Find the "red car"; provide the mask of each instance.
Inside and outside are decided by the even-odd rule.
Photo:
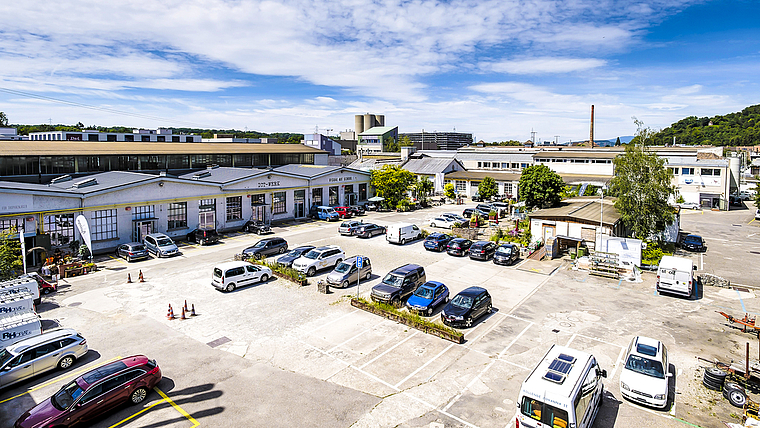
[[[15,428],[69,427],[81,424],[88,425],[101,415],[126,402],[138,404],[144,400],[149,392],[162,378],[161,370],[155,362],[142,355],[137,355],[106,364],[88,372],[67,384],[51,397],[43,401],[23,414],[15,423]]]
[[[340,218],[351,218],[353,215],[350,208],[346,206],[338,206],[333,209],[338,213]]]

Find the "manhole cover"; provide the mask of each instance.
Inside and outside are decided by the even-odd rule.
[[[74,302],[67,305],[70,307],[74,307],[78,306],[82,304],[82,302]]]
[[[227,337],[223,336],[213,341],[207,343],[207,345],[213,348],[217,347],[221,345],[231,341],[232,340]]]

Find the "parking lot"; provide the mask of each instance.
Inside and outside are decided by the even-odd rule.
[[[430,426],[513,427],[519,385],[553,343],[590,351],[608,372],[605,400],[595,426],[682,426],[684,422],[704,427],[715,426],[737,412],[720,395],[702,387],[699,356],[727,361],[743,361],[744,343],[749,341],[756,356],[758,341],[729,327],[715,311],[760,313],[754,291],[706,287],[693,300],[656,295],[654,273],[645,273],[641,283],[608,280],[572,270],[569,260],[538,262],[521,260],[508,267],[425,251],[420,240],[403,246],[387,244],[382,236],[365,240],[337,235],[337,223],[311,222],[275,228],[276,235],[287,239],[291,248],[304,244],[342,246],[347,256],[361,254],[372,259],[373,279],[327,295],[317,293],[314,284],[328,272],[320,272],[306,288],[278,279],[223,294],[210,285],[212,267],[257,241],[256,235],[234,233],[224,236],[221,244],[205,247],[183,244],[181,257],[129,263],[111,258],[99,263],[103,271],[64,281],[60,290],[40,306],[41,316],[78,329],[87,339],[92,352],[68,372],[46,375],[0,393],[0,421],[8,427],[23,411],[47,397],[78,372],[114,358],[140,353],[159,360],[165,379],[140,407],[123,408],[94,426],[101,427],[259,426],[414,427]],[[428,280],[442,281],[455,293],[471,285],[481,285],[492,293],[495,311],[465,331],[465,344],[454,344],[351,307],[348,299],[357,294],[368,297],[370,288],[389,270],[411,261],[425,267]],[[620,365],[624,350],[635,334],[661,339],[670,350],[670,361],[676,373],[671,390],[671,407],[661,412],[624,401],[619,392]],[[710,248],[705,256],[692,255],[698,267],[732,270],[719,260],[719,239],[734,240],[711,234],[706,225],[730,234],[741,219],[743,228],[754,228],[749,210],[724,213],[689,213],[682,216],[682,229],[701,232]],[[362,218],[383,225],[399,221],[422,222],[439,212],[460,212],[465,207],[451,205],[407,213],[371,213]],[[199,315],[186,320],[166,320],[169,303],[177,313],[186,299]],[[758,269],[741,247],[729,245],[730,256],[748,269]],[[760,236],[744,236],[745,250],[758,247]],[[135,279],[140,269],[147,282],[126,284],[127,272]],[[740,284],[753,285],[749,275]]]

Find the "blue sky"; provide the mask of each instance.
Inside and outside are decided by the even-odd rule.
[[[58,1],[27,0],[0,4],[0,107],[13,123],[56,123],[155,128],[160,126],[250,129],[266,132],[342,131],[353,127],[353,114],[385,113],[387,125],[399,126],[401,132],[458,130],[487,141],[528,140],[533,129],[539,139],[566,141],[588,138],[590,106],[595,104],[597,139],[634,134],[633,115],[655,130],[689,115],[706,116],[729,113],[760,102],[760,85],[756,76],[760,68],[760,2],[749,0],[563,0],[472,0],[450,1],[348,0],[250,1],[246,0]],[[96,108],[51,102],[27,95],[46,97]]]

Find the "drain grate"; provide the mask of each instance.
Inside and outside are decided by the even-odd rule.
[[[736,290],[742,292],[748,292],[750,291],[746,288],[740,287],[732,287]]]
[[[217,347],[221,345],[231,341],[232,340],[227,337],[223,336],[213,341],[207,343],[207,345],[213,348]]]

